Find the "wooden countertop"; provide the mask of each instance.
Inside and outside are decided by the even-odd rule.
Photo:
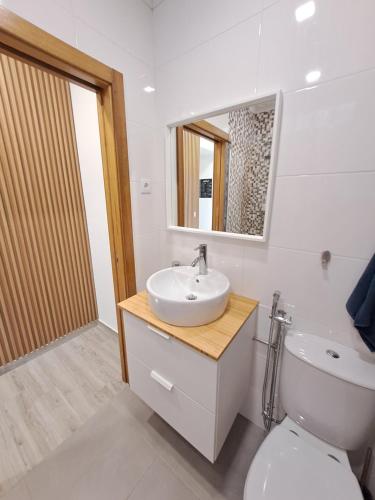
[[[237,295],[231,293],[227,308],[222,316],[209,324],[196,327],[181,327],[168,324],[158,319],[152,312],[148,304],[147,291],[143,291],[117,304],[119,307],[140,318],[159,329],[165,332],[215,360],[218,360],[234,338],[244,323],[257,307],[258,301]],[[126,327],[125,329],[125,340],[126,338]]]

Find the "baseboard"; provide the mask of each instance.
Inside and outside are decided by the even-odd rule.
[[[100,319],[98,319],[97,322],[103,325],[114,333],[118,335],[118,331],[114,329],[109,325],[107,323]]]

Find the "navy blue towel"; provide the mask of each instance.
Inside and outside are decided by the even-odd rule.
[[[346,307],[348,312],[354,321],[354,325],[357,329],[363,340],[371,352],[375,352],[375,254],[374,254],[352,293],[347,302]]]

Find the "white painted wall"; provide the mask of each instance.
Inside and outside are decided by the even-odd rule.
[[[315,0],[315,16],[298,24],[294,11],[304,0],[205,0],[166,0],[154,10],[157,104],[161,136],[166,124],[263,93],[277,89],[284,93],[280,145],[270,237],[266,244],[262,244],[162,231],[161,238],[165,266],[175,259],[188,262],[194,254],[192,249],[205,240],[208,244],[209,264],[228,274],[234,291],[260,300],[257,335],[265,339],[269,326],[268,316],[273,290],[280,289],[286,302],[293,305],[294,326],[336,340],[366,351],[345,310],[345,302],[375,249],[375,147],[374,134],[375,98],[375,31],[373,27],[375,4],[372,0]],[[260,425],[260,393],[263,376],[265,352],[262,345],[254,344],[255,352],[248,398],[243,413]],[[326,272],[320,267],[320,252],[327,249],[332,252],[332,262]],[[321,71],[321,79],[313,84],[306,84],[306,75],[313,70]],[[161,139],[158,147],[163,150],[164,145]]]
[[[200,179],[213,179],[214,142],[213,142],[201,137],[200,138],[200,164],[199,175]],[[212,212],[213,198],[203,198],[199,197],[199,228],[205,230],[212,230]],[[213,189],[212,194],[213,196]]]
[[[83,191],[91,254],[99,320],[117,332],[116,308],[112,272],[104,184],[100,140],[97,108],[96,93],[73,84],[70,84],[73,112]]]

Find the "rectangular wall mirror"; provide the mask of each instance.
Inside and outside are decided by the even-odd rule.
[[[170,161],[167,169],[168,225],[169,229],[214,234],[266,242],[271,211],[272,189],[276,166],[280,115],[280,93],[272,93],[247,102],[207,114],[169,126],[167,146],[170,153]]]

